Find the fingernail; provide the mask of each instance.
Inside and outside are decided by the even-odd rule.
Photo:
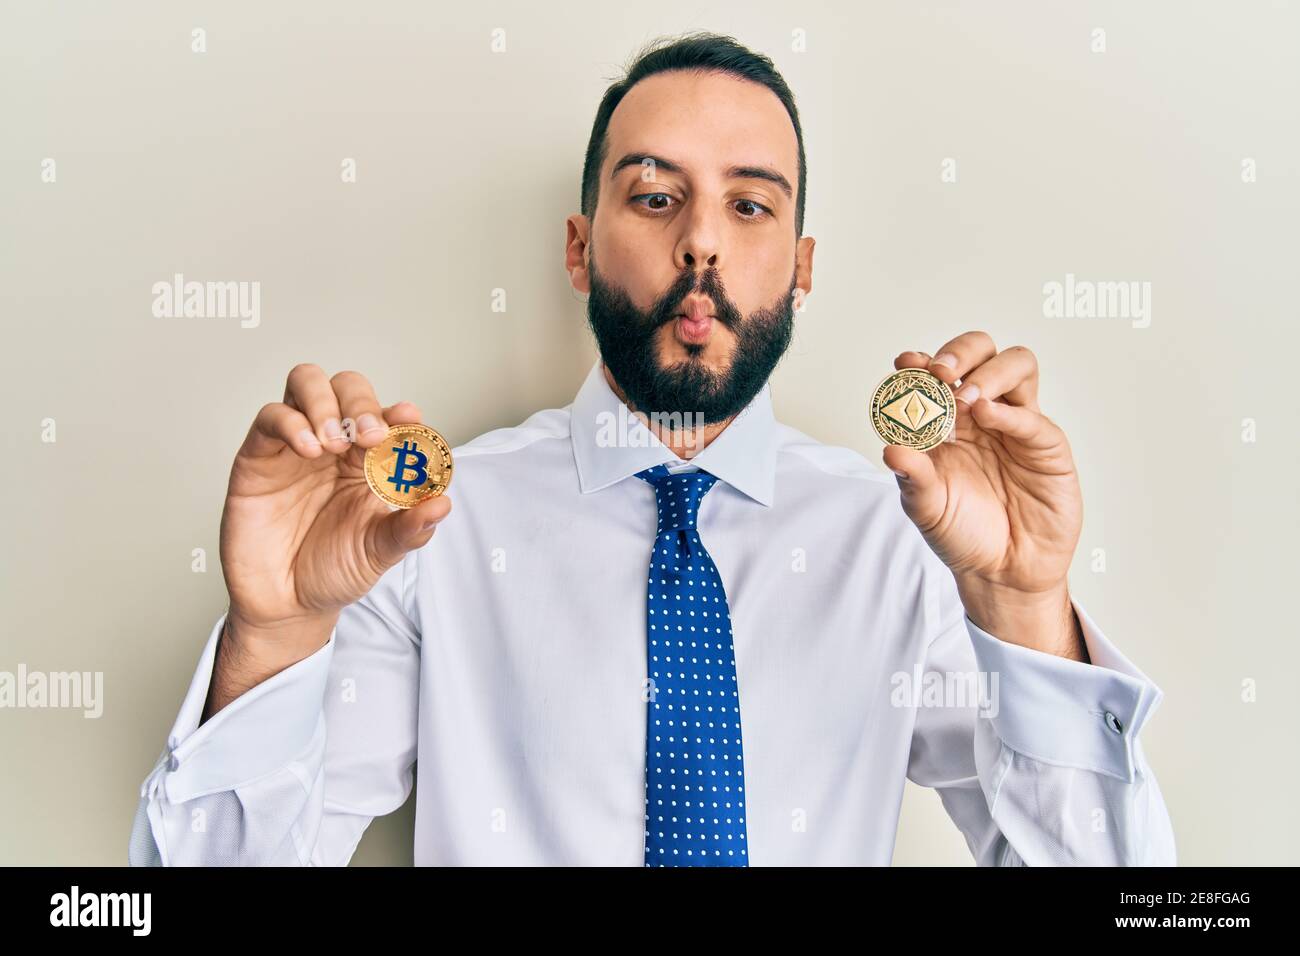
[[[364,413],[358,417],[357,423],[361,434],[367,434],[373,431],[382,430],[382,425],[378,418],[372,414],[368,413]]]
[[[435,527],[440,519],[430,519],[423,524],[420,531],[427,531]]]
[[[937,365],[941,365],[956,369],[957,359],[953,354],[944,352],[937,355],[931,360],[931,366]]]
[[[312,431],[308,428],[304,428],[298,435],[303,444],[310,446],[319,446],[320,442]]]
[[[891,469],[899,478],[904,480],[908,479],[908,475],[906,472],[896,469]]]
[[[955,397],[969,404],[973,404],[975,400],[979,397],[980,391],[977,385],[970,384],[960,390]]]
[[[342,437],[342,430],[340,421],[332,417],[323,424],[323,431],[327,440],[334,440]]]

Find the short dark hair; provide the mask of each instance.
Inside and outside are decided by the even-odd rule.
[[[720,72],[760,84],[774,93],[785,108],[793,124],[798,146],[798,181],[796,197],[796,236],[802,236],[805,204],[806,169],[802,131],[793,94],[769,57],[749,50],[732,37],[706,32],[696,32],[673,38],[659,38],[642,49],[620,79],[608,88],[599,105],[587,148],[582,177],[581,212],[590,218],[594,216],[598,199],[600,171],[607,154],[607,130],[612,114],[627,92],[638,82],[650,76],[669,71]]]

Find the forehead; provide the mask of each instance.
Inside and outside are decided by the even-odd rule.
[[[611,165],[628,152],[654,153],[679,162],[692,174],[707,174],[737,164],[773,166],[793,185],[797,183],[798,145],[792,121],[778,97],[763,85],[716,72],[673,71],[657,74],[637,83],[622,99],[612,115],[607,132],[607,148],[602,177],[608,177]]]

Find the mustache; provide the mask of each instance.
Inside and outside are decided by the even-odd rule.
[[[717,270],[712,267],[701,272],[682,272],[660,299],[651,314],[650,329],[657,329],[663,324],[673,321],[678,314],[682,312],[684,299],[689,295],[696,292],[711,299],[714,304],[716,320],[734,331],[741,321],[741,315],[726,293]]]

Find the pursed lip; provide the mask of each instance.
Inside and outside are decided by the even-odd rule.
[[[715,317],[704,308],[698,305],[694,305],[689,312],[681,312],[674,318],[675,328],[675,333],[679,341],[686,345],[693,346],[702,346],[712,339]]]
[[[716,312],[711,301],[707,297],[693,296],[688,296],[674,318],[684,317],[695,323],[700,323],[707,319],[716,318]]]

